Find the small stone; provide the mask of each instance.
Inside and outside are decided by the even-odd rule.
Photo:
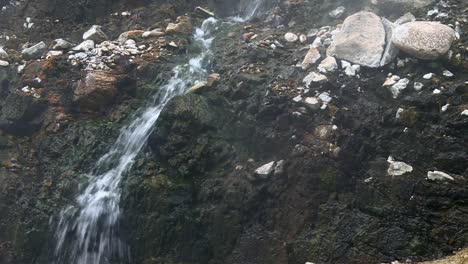
[[[27,48],[22,51],[22,55],[25,60],[30,60],[37,59],[44,55],[47,51],[47,47],[45,43],[43,41],[29,48]]]
[[[296,34],[289,32],[284,35],[284,39],[288,42],[296,42],[298,40],[298,36]]]
[[[434,89],[433,91],[433,95],[434,93],[436,95],[441,93],[441,90],[437,89]]]
[[[0,59],[5,60],[9,58],[9,56],[5,50],[1,47],[0,48]]]
[[[255,174],[265,177],[269,175],[274,171],[276,162],[274,161],[272,161],[260,167],[255,170]]]
[[[101,26],[95,25],[93,25],[90,29],[83,34],[83,40],[92,40],[96,43],[100,43],[104,41],[108,40],[108,38],[106,34],[101,30]]]
[[[449,106],[451,105],[449,104],[447,104],[443,106],[442,105],[441,112],[446,112],[447,111]]]
[[[328,92],[324,92],[322,93],[317,97],[321,100],[321,101],[327,104],[331,102],[332,100],[332,98]]]
[[[451,72],[447,70],[444,70],[443,73],[444,76],[449,78],[454,76],[455,75]]]
[[[389,77],[388,77],[385,82],[384,82],[382,86],[385,87],[393,86],[395,84],[400,80],[400,77],[397,75],[393,75]]]
[[[387,161],[389,163],[389,167],[387,171],[388,175],[393,176],[399,176],[409,172],[411,172],[413,171],[413,167],[403,162],[398,161],[394,161],[392,157],[390,156]]]
[[[315,97],[307,97],[305,100],[306,105],[312,109],[317,110],[315,109],[319,109],[321,104],[320,104],[319,100]]]
[[[95,45],[95,42],[92,40],[86,40],[84,41],[72,49],[72,50],[77,51],[88,51],[94,49]]]
[[[425,74],[423,77],[423,79],[429,80],[435,75],[432,73],[427,73],[429,74]]]
[[[294,96],[293,101],[297,103],[302,101],[302,96],[299,95],[295,97]]]
[[[143,38],[158,37],[164,36],[166,34],[161,30],[163,29],[155,29],[153,30],[144,32],[142,35]]]
[[[338,69],[338,65],[336,59],[333,57],[330,56],[326,58],[319,64],[318,68],[319,70],[320,71],[324,73],[329,72],[333,72],[337,70]]]
[[[441,171],[428,171],[427,175],[427,179],[429,180],[438,181],[442,181],[449,180],[453,181],[454,179],[453,177],[448,174]]]
[[[307,36],[303,34],[302,33],[299,37],[299,41],[302,43],[306,43],[307,39]]]
[[[52,48],[54,50],[67,50],[73,47],[73,45],[69,42],[63,39],[57,39],[54,41],[55,43]]]
[[[406,78],[399,80],[397,83],[392,86],[390,90],[391,90],[393,98],[395,99],[398,97],[402,90],[406,89],[408,84],[409,84],[410,80]]]
[[[346,10],[345,8],[346,7],[340,6],[334,10],[330,12],[329,11],[329,16],[333,18],[339,18],[344,14]]]
[[[462,116],[468,116],[468,109],[467,109],[463,111],[461,113]]]
[[[324,75],[315,72],[310,72],[303,80],[303,81],[307,87],[308,86],[313,82],[316,83],[323,83],[328,81],[328,78]]]
[[[420,82],[415,82],[413,86],[416,91],[421,91],[424,86],[425,85]]]
[[[304,58],[303,62],[302,62],[301,66],[303,70],[307,70],[311,65],[316,63],[320,58],[321,56],[319,52],[316,48],[311,47]]]
[[[0,60],[0,67],[8,67],[9,66],[9,62],[8,61]]]

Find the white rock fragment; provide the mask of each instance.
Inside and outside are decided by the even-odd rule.
[[[101,26],[95,25],[93,25],[90,29],[83,34],[83,40],[92,40],[97,43],[100,43],[108,39],[107,35],[101,30]]]
[[[427,175],[427,179],[430,180],[437,181],[435,180],[442,181],[449,180],[453,181],[454,179],[453,177],[448,174],[441,171],[428,171]]]
[[[449,106],[451,105],[449,104],[447,104],[441,107],[441,112],[446,112],[447,111]]]
[[[311,65],[316,63],[320,58],[321,56],[319,52],[316,48],[311,47],[304,58],[304,59],[301,65],[302,69],[307,70]]]
[[[395,84],[390,88],[390,89],[392,93],[393,98],[396,99],[403,90],[406,89],[408,84],[409,84],[410,80],[406,78],[400,80]]]
[[[75,51],[88,51],[94,49],[95,45],[95,42],[92,40],[86,40],[84,41],[72,49]]]
[[[260,167],[255,170],[255,174],[259,175],[260,176],[267,176],[271,174],[274,171],[275,167],[275,161],[272,161]]]
[[[395,116],[396,119],[400,119],[401,115],[401,113],[405,110],[401,108],[398,108],[398,109]]]
[[[307,36],[305,34],[301,34],[299,37],[299,41],[302,43],[306,43],[307,39]]]
[[[292,100],[297,103],[297,102],[301,102],[302,101],[302,97],[300,95],[295,97],[292,99]]]
[[[317,37],[313,42],[311,46],[311,47],[316,48],[321,47],[323,46],[322,41],[320,37]]]
[[[54,50],[67,50],[73,47],[73,45],[69,42],[63,39],[57,39],[54,41],[55,43],[52,48]]]
[[[323,83],[328,81],[328,78],[324,75],[314,72],[310,72],[303,80],[303,81],[306,86],[310,86],[310,85],[312,82],[317,83]]]
[[[329,103],[332,101],[332,98],[328,92],[324,92],[322,93],[317,97],[321,100],[321,101],[328,104]]]
[[[299,37],[296,34],[289,32],[284,35],[284,39],[288,42],[295,42],[297,41]]]
[[[468,116],[468,109],[467,109],[463,111],[461,113],[462,116]]]
[[[443,76],[444,76],[449,78],[454,76],[455,75],[451,72],[447,70],[446,70],[444,71],[443,72]]]
[[[423,77],[424,79],[429,80],[435,75],[432,73],[428,73],[429,74],[425,74]]]
[[[424,86],[425,85],[420,82],[415,82],[413,86],[416,91],[421,91]]]
[[[403,162],[398,161],[394,161],[394,160],[390,155],[387,161],[389,163],[389,167],[387,171],[388,175],[393,176],[399,176],[409,172],[411,172],[413,171],[413,167]]]
[[[333,72],[337,70],[338,69],[338,65],[336,59],[333,57],[330,56],[326,58],[319,64],[318,69],[321,72],[325,73],[329,72]]]
[[[0,60],[0,67],[8,67],[9,66],[9,62],[8,61]]]
[[[434,93],[436,95],[441,93],[441,90],[437,89],[434,89],[433,91],[433,95]]]
[[[385,81],[382,86],[385,87],[393,86],[395,84],[400,80],[400,77],[397,75],[393,75],[389,77],[385,80]]]
[[[346,7],[340,6],[334,10],[330,12],[329,11],[329,16],[333,18],[339,18],[344,14],[346,10],[345,8]]]
[[[9,56],[7,52],[1,47],[0,48],[0,58],[1,60],[5,60],[9,58]]]

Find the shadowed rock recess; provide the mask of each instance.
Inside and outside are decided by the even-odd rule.
[[[55,0],[0,0],[0,264],[288,264],[467,263],[468,241],[468,0],[235,0]]]

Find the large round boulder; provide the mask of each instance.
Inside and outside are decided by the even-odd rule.
[[[401,50],[417,58],[422,59],[431,60],[436,59],[446,54],[449,50],[455,38],[455,32],[452,28],[437,22],[427,22],[417,21],[404,24],[397,27],[394,32],[392,41],[395,46]]]
[[[386,32],[384,26],[380,17],[371,12],[360,12],[346,18],[341,31],[337,34],[335,39],[327,52],[328,55],[360,65],[370,67],[381,67],[381,59],[385,49],[386,43]]]

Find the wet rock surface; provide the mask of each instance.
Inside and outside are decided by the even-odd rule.
[[[219,31],[215,37],[211,70],[218,73],[191,92],[171,101],[122,185],[122,232],[131,248],[133,263],[367,263],[414,262],[440,258],[468,245],[466,137],[468,127],[467,36],[466,2],[453,0],[427,4],[422,1],[355,1],[289,1],[279,1],[270,14]],[[171,68],[183,60],[190,43],[191,28],[202,23],[194,4],[212,7],[221,14],[223,3],[116,1],[99,1],[36,2],[22,8],[29,21],[9,5],[0,18],[1,40],[9,65],[0,69],[0,263],[52,263],[54,215],[65,205],[73,202],[76,194],[88,180],[88,174],[96,160],[107,151],[135,110],[171,76]],[[452,41],[444,55],[430,62],[419,60],[416,54],[406,51],[391,55],[383,67],[381,61],[390,41],[383,17],[393,22],[410,9],[417,20],[438,21],[450,26],[461,37]],[[327,51],[346,29],[346,18],[369,7],[378,7],[377,14],[369,14],[378,34],[371,30],[345,49],[351,57],[327,57]],[[44,41],[48,50],[64,52],[56,55],[42,54],[32,61],[22,61],[22,45]],[[96,23],[107,37],[75,50],[87,30]],[[448,16],[426,15],[436,9]],[[404,18],[398,23],[405,27],[413,18]],[[369,32],[379,39],[373,43],[367,41]],[[50,16],[50,22],[42,21],[40,13]],[[59,12],[67,3],[70,7],[64,15]],[[284,37],[289,33],[296,35],[292,42]],[[228,1],[225,5],[237,6],[237,1]],[[370,57],[365,63],[358,54]],[[387,4],[394,8],[383,11]],[[19,27],[11,24],[20,21]]]

